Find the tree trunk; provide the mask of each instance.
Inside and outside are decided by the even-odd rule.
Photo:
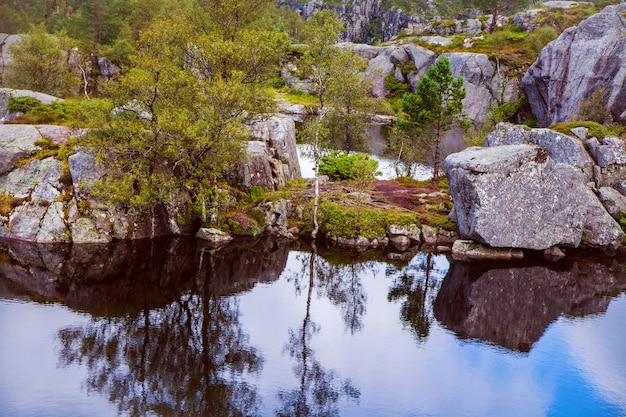
[[[439,180],[440,156],[441,129],[441,127],[438,123],[434,147],[433,166],[433,178],[432,182],[436,184]]]
[[[497,24],[497,20],[499,16],[499,9],[497,6],[492,9],[492,21],[489,28],[489,34],[493,33]]]

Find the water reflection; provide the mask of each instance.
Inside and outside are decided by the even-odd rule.
[[[100,246],[40,246],[16,242],[0,242],[0,298],[62,303],[89,314],[76,314],[57,306],[45,306],[50,311],[63,310],[70,320],[54,322],[27,312],[35,303],[0,303],[0,328],[25,330],[6,333],[0,346],[0,373],[46,381],[39,385],[69,384],[68,379],[46,370],[32,355],[12,369],[13,351],[26,351],[30,338],[12,346],[13,340],[30,331],[29,322],[38,322],[35,332],[53,328],[57,349],[52,351],[49,340],[42,336],[54,368],[79,370],[76,377],[91,394],[79,398],[109,400],[119,415],[255,416],[412,415],[573,415],[582,405],[587,415],[621,415],[624,409],[624,295],[604,313],[610,300],[626,289],[626,274],[615,260],[575,259],[554,264],[448,264],[447,257],[423,252],[399,263],[365,260],[361,254],[302,249],[297,252],[286,243],[271,241],[243,241],[216,251],[192,239],[171,239]],[[19,385],[20,377],[0,378],[0,403],[19,411],[30,398],[32,384],[20,384],[21,404],[11,388]],[[57,392],[45,386],[34,399],[61,397]],[[48,415],[66,415],[67,407],[55,402]],[[490,347],[493,343],[514,351],[533,351],[524,355]],[[561,319],[599,313],[603,314],[584,320]],[[458,343],[458,338],[475,339],[487,343]],[[97,410],[92,415],[111,415]]]
[[[394,268],[388,268],[387,275],[394,276],[392,285],[387,296],[389,301],[402,301],[400,312],[401,320],[413,333],[419,343],[424,342],[428,337],[434,317],[432,309],[432,305],[446,271],[445,267],[437,265],[435,261],[436,256],[429,252],[416,255],[408,266],[398,271]]]
[[[6,242],[2,265],[3,287],[22,297],[36,298],[42,296],[55,300],[63,299],[68,305],[90,312],[94,317],[88,324],[64,328],[57,333],[60,342],[59,359],[61,366],[80,364],[87,368],[86,389],[104,394],[118,406],[120,413],[133,416],[157,415],[164,416],[194,415],[246,416],[257,415],[260,401],[255,388],[248,380],[262,369],[264,359],[241,327],[238,299],[229,295],[251,288],[256,282],[276,280],[284,268],[290,248],[284,243],[265,241],[253,247],[231,247],[221,250],[198,246],[194,240],[171,239],[167,241],[138,242],[102,247],[45,247],[16,242]]]
[[[357,272],[362,265],[352,263],[347,266],[329,263],[319,258],[315,242],[310,253],[300,255],[301,271],[288,278],[294,285],[297,294],[306,291],[306,300],[303,319],[300,327],[296,329],[289,329],[289,339],[284,349],[295,362],[293,371],[299,381],[299,386],[294,389],[281,389],[277,394],[282,408],[276,412],[278,416],[339,416],[337,403],[341,396],[357,401],[361,392],[347,379],[342,380],[335,370],[326,369],[315,357],[315,352],[311,346],[311,339],[321,328],[312,320],[311,307],[313,292],[316,287],[320,295],[325,294],[334,304],[341,306],[346,327],[353,333],[361,327],[361,318],[365,311],[365,295]]]
[[[521,265],[517,266],[456,262],[452,263],[436,298],[434,306],[435,318],[463,339],[476,339],[501,346],[514,351],[528,352],[541,337],[549,325],[562,315],[578,317],[605,312],[612,298],[626,289],[626,275],[617,261],[611,258],[603,262],[590,259],[565,260],[555,265]]]

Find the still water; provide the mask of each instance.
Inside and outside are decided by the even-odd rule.
[[[40,246],[16,242],[0,242],[0,416],[523,416],[626,416],[626,272],[615,259],[577,258],[556,263],[472,264],[453,262],[443,255],[419,252],[404,255],[376,253],[348,254],[321,248],[315,253],[305,246],[273,241],[242,241],[216,251],[193,239],[169,239],[102,246]]]

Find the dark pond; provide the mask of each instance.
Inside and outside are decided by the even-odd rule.
[[[626,273],[616,259],[577,258],[550,264],[470,264],[451,262],[446,256],[420,252],[409,256],[364,254],[339,253],[320,248],[315,255],[307,247],[272,241],[240,242],[217,251],[191,239],[170,239],[103,246],[39,246],[16,242],[0,242],[0,415],[5,416],[580,416],[626,416]]]

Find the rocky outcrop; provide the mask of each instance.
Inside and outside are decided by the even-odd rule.
[[[579,169],[587,182],[593,181],[595,161],[587,151],[582,141],[576,138],[548,129],[532,129],[523,125],[515,125],[508,123],[499,123],[492,132],[487,135],[485,142],[486,147],[506,145],[533,144],[546,148],[549,152],[550,158],[556,162],[573,166]]]
[[[542,250],[555,246],[572,247],[584,246],[612,250],[621,244],[624,234],[619,226],[607,212],[598,198],[587,185],[587,180],[581,171],[574,166],[558,162],[551,158],[549,149],[536,145],[522,144],[480,148],[474,147],[447,157],[444,164],[449,182],[461,237],[494,247],[506,247]]]
[[[530,68],[522,81],[522,86],[532,111],[542,127],[555,123],[575,119],[579,113],[581,104],[598,88],[604,88],[606,95],[605,105],[614,121],[626,123],[626,49],[626,4],[622,4],[606,7],[603,11],[584,20],[576,27],[568,28],[554,41],[548,44],[541,52],[537,60]]]
[[[484,54],[457,52],[444,54],[450,61],[452,72],[455,77],[463,77],[467,95],[464,101],[464,109],[469,118],[479,123],[485,122],[484,117],[494,105],[518,100],[520,92],[520,80],[514,76],[508,76],[508,69],[504,66],[499,66]],[[376,97],[384,97],[390,93],[385,88],[385,77],[391,74],[399,81],[407,83],[413,92],[419,80],[429,67],[434,64],[438,56],[433,51],[412,43],[379,47],[359,44],[344,44],[340,47],[351,49],[369,61],[366,76],[373,82],[372,95]]]
[[[0,88],[3,84],[4,75],[8,67],[10,66],[11,58],[9,51],[10,46],[21,38],[24,35],[13,35],[2,33],[0,33]]]
[[[65,163],[53,157],[39,159],[31,157],[41,149],[36,142],[45,137],[58,145],[64,145],[71,137],[83,133],[59,126],[0,125],[0,195],[2,202],[0,206],[0,237],[44,243],[105,243],[117,239],[138,239],[191,232],[190,225],[181,222],[183,212],[189,201],[189,196],[183,191],[175,198],[173,203],[156,205],[150,213],[140,213],[133,210],[112,205],[92,195],[93,183],[102,177],[104,171],[88,149],[75,149],[76,153],[70,156]],[[296,153],[294,122],[288,116],[276,116],[254,125],[251,129],[254,141],[250,141],[250,147],[258,146],[259,154],[251,154],[251,162],[240,167],[240,172],[247,173],[248,186],[265,185],[272,189],[284,186],[286,181],[301,177]]]
[[[470,119],[478,123],[485,123],[485,116],[493,106],[508,102],[515,102],[520,96],[520,80],[515,76],[508,76],[509,71],[507,67],[490,60],[485,54],[462,52],[444,54],[450,61],[452,72],[455,77],[463,77],[467,95],[463,102],[464,106],[464,111]]]
[[[237,171],[238,181],[244,189],[250,189],[254,186],[258,186],[273,190],[283,188],[287,182],[301,177],[301,173],[296,149],[295,124],[291,117],[283,115],[278,115],[256,123],[250,126],[251,138],[247,145],[248,161],[240,165]]]
[[[565,1],[547,1],[541,3],[543,8],[534,8],[516,13],[513,19],[513,23],[519,25],[521,29],[526,32],[531,33],[539,27],[541,23],[537,22],[536,18],[541,15],[542,12],[546,10],[563,9],[568,9],[574,6],[581,4],[591,5],[593,3],[587,2]]]

